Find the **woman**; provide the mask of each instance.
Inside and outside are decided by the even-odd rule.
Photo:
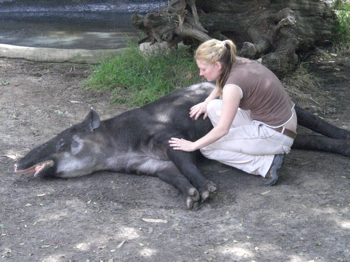
[[[195,56],[196,62],[200,70],[200,74],[210,81],[216,80],[216,87],[204,101],[190,108],[190,117],[197,119],[203,113],[205,118],[208,116],[214,127],[208,134],[194,142],[172,137],[168,144],[176,150],[191,151],[199,149],[205,157],[216,160],[244,171],[251,174],[263,176],[265,185],[274,185],[278,178],[277,170],[282,166],[284,154],[289,153],[296,134],[297,118],[293,103],[284,89],[280,81],[269,69],[254,61],[236,56],[236,48],[233,42],[229,40],[221,41],[214,39],[202,43],[197,50]]]

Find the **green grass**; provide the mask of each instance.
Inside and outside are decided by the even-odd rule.
[[[141,54],[137,44],[129,42],[128,47],[125,52],[110,60],[101,62],[98,66],[93,67],[93,73],[84,83],[84,87],[97,91],[110,93],[114,101],[118,103],[125,103],[131,106],[141,106],[157,99],[175,90],[201,81],[198,69],[194,59],[184,47],[180,47],[176,50],[172,50],[167,54],[163,51],[158,51],[148,55]]]

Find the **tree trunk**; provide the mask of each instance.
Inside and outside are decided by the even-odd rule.
[[[238,48],[238,55],[254,59],[261,58],[262,64],[266,66],[279,76],[282,76],[294,69],[298,62],[298,53],[307,51],[317,45],[321,45],[331,41],[335,25],[335,16],[330,7],[323,1],[301,0],[278,1],[258,0],[196,0],[172,0],[169,7],[159,12],[145,15],[134,15],[132,21],[134,26],[144,31],[147,36],[140,42],[154,42],[166,41],[171,47],[182,41],[187,42],[194,39],[197,45],[202,42],[211,38],[230,39],[234,41]]]

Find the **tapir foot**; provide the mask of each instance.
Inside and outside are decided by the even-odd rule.
[[[202,190],[201,195],[201,201],[203,202],[209,198],[210,197],[210,193],[211,193],[215,192],[217,188],[215,184],[213,182],[209,181],[207,181],[206,185],[204,190]]]
[[[189,209],[194,209],[198,208],[199,205],[200,195],[196,188],[192,187],[188,190],[187,194],[188,196],[186,198],[186,205],[188,208]]]
[[[189,208],[187,209],[192,209],[196,210],[199,206],[200,203],[202,203],[210,197],[210,193],[211,193],[215,192],[217,188],[215,184],[213,182],[209,181],[208,181],[205,186],[204,189],[203,188],[200,194],[197,189],[193,187],[190,188],[187,193],[186,200],[186,206]]]

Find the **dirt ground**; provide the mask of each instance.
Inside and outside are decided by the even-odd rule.
[[[19,175],[14,173],[13,167],[16,160],[34,147],[46,141],[66,128],[82,120],[92,106],[106,119],[127,109],[113,107],[105,96],[83,92],[79,84],[90,74],[88,65],[38,63],[22,60],[12,60],[0,59],[0,171],[0,261],[38,261],[42,262],[71,261],[212,261],[273,262],[350,261],[350,167],[349,158],[329,153],[294,150],[287,156],[280,172],[281,178],[276,186],[264,187],[260,178],[211,161],[202,162],[201,168],[207,177],[218,185],[217,193],[197,211],[188,211],[177,190],[154,177],[140,176],[103,172],[75,179],[38,179],[29,174]],[[315,113],[339,127],[350,129],[349,101],[350,95],[350,57],[340,57],[327,60],[314,60],[309,69],[318,76],[320,85],[329,97],[327,114],[310,106]]]

